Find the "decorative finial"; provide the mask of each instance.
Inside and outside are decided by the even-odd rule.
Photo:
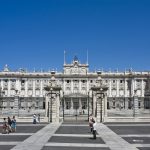
[[[66,51],[64,51],[64,66],[66,63]]]
[[[88,49],[87,52],[87,66],[89,62],[88,61]]]

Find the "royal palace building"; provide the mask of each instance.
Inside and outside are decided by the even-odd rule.
[[[34,114],[40,114],[41,118],[51,122],[55,121],[59,121],[66,118],[75,119],[88,118],[90,114],[94,116],[101,121],[112,121],[118,119],[136,119],[134,118],[143,119],[147,119],[150,115],[150,91],[150,83],[149,81],[150,75],[148,71],[144,71],[138,72],[130,70],[123,72],[110,72],[100,71],[90,72],[88,63],[81,64],[77,57],[74,57],[72,63],[68,64],[64,63],[63,68],[63,72],[58,72],[53,70],[49,72],[28,72],[22,69],[16,72],[10,71],[8,66],[6,65],[0,73],[0,113],[1,117],[11,115],[15,115],[19,118],[30,118]]]

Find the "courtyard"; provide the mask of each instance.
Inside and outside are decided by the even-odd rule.
[[[138,122],[134,123],[107,123],[101,124],[103,123],[97,123],[97,138],[98,139],[94,140],[87,122],[75,121],[70,122],[69,121],[62,123],[49,123],[51,124],[43,123],[36,124],[28,123],[17,123],[17,130],[15,133],[5,134],[0,134],[0,149],[5,150],[28,150],[26,149],[38,150],[76,150],[121,150],[119,149],[126,150],[128,149],[133,150],[150,150],[150,124],[145,122],[145,123]]]

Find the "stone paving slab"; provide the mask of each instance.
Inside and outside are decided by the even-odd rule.
[[[19,124],[17,122],[17,126],[46,126],[48,124],[34,124],[30,123],[30,124],[25,123]]]
[[[38,126],[34,125],[36,126],[17,126],[16,130],[17,128],[16,133],[34,133],[43,128],[45,126]],[[0,133],[2,133],[2,127],[0,127]]]
[[[1,135],[4,136],[8,136],[21,135],[33,135],[35,133],[14,133],[4,134],[0,133],[0,137]]]
[[[108,127],[113,126],[121,126],[125,127],[123,126],[130,127],[134,126],[135,128],[135,126],[138,127],[144,126],[148,127],[146,126],[150,127],[150,124],[107,124]]]
[[[85,124],[75,124],[77,125],[73,124],[63,124],[60,126],[67,126],[65,127],[70,126],[76,126],[80,127],[81,126],[85,127],[85,126],[89,127],[89,125]]]
[[[150,127],[149,126],[145,127],[146,126],[139,126],[141,127],[137,126],[127,126],[129,127],[123,126],[108,126],[111,130],[120,135],[121,133],[121,135],[124,134],[124,135],[127,134],[150,134]]]
[[[150,122],[104,122],[106,123],[102,123],[106,125],[116,124],[120,124],[124,125],[128,124],[132,125],[133,124],[137,125],[138,124],[150,124]]]
[[[139,150],[150,150],[150,148],[148,147],[139,147],[141,148],[138,147]]]
[[[25,140],[21,143],[17,144],[14,148],[11,149],[13,150],[41,150],[42,148],[47,142],[52,135],[53,135],[60,125],[61,124],[52,123],[50,124],[49,124],[42,129],[31,136]]]
[[[125,137],[122,139],[124,139],[128,142],[132,144],[138,143],[141,144],[150,144],[150,138],[146,137]]]
[[[89,134],[90,133],[90,129],[89,126],[67,126],[67,127],[65,126],[61,126],[56,132],[56,134]]]
[[[20,142],[13,141],[15,142],[11,141],[7,142],[8,141],[2,141],[4,142],[0,142],[0,145],[16,145],[22,143],[19,141]]]
[[[17,133],[23,133],[21,132],[26,133],[34,133],[38,131],[44,127],[45,126],[17,126],[16,134]]]
[[[92,137],[92,136],[91,132],[90,134],[54,134],[54,136],[59,136],[64,137],[68,136],[69,137],[88,137],[88,138]],[[100,137],[100,135],[97,135],[97,137]]]
[[[88,137],[71,137],[67,136],[69,137],[64,137],[52,136],[51,139],[50,138],[48,142],[52,142],[63,143],[89,143],[93,144],[94,143],[101,144],[105,144],[103,140],[99,137],[95,140],[93,139],[92,134],[90,138]]]
[[[0,139],[1,143],[3,141],[11,142],[9,141],[23,141],[29,137],[31,136],[25,135],[18,135],[8,136],[10,135],[6,136],[0,135]]]
[[[127,135],[120,135],[118,136],[125,137],[149,137],[150,139],[150,134],[129,134]]]
[[[17,124],[31,124],[36,125],[32,123],[34,122],[17,122]],[[44,125],[47,125],[49,123],[45,122],[41,122],[36,124],[37,125],[42,125],[40,124]]]
[[[15,146],[16,145],[0,145],[0,150],[9,150]]]
[[[126,141],[123,139],[121,137],[111,130],[105,125],[101,123],[98,123],[97,126],[97,131],[104,141],[108,147],[112,150],[139,150],[136,147],[136,146],[130,144]]]
[[[85,147],[60,147],[62,148],[58,147],[46,146],[45,147],[44,146],[42,150],[111,150],[109,148],[103,147],[87,147],[89,148]]]

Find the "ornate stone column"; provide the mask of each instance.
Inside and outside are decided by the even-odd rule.
[[[46,97],[47,97],[46,99],[47,103],[46,101],[47,107],[46,105],[47,113],[47,114],[49,122],[59,122],[59,110],[60,102],[59,104],[60,100],[60,92],[61,88],[60,86],[56,84],[55,77],[55,71],[52,71],[51,74],[51,79],[47,87],[44,88],[46,92]]]
[[[97,84],[98,82],[97,86],[92,87],[91,89],[95,94],[94,93],[94,98],[96,98],[96,112],[97,122],[103,122],[107,116],[107,93],[106,95],[108,88],[107,86],[106,88],[106,86],[102,84],[101,73],[102,72],[97,72],[98,76],[98,78],[97,82],[98,80]],[[93,115],[95,115],[94,113]],[[95,109],[94,110],[95,112]]]

